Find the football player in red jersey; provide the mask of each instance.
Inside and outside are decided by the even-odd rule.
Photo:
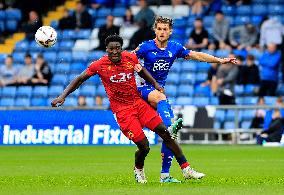
[[[192,178],[198,179],[204,177],[204,174],[196,171],[192,169],[183,154],[181,149],[171,136],[158,113],[148,104],[142,99],[137,89],[134,73],[134,66],[138,63],[138,59],[135,53],[124,51],[122,51],[123,39],[117,35],[111,35],[105,39],[107,54],[98,60],[91,63],[89,67],[71,82],[62,93],[62,94],[51,102],[52,107],[59,106],[63,104],[67,96],[74,91],[85,81],[93,75],[98,74],[102,81],[109,99],[110,101],[110,106],[117,119],[119,125],[123,134],[131,140],[137,145],[138,149],[135,154],[135,163],[134,172],[136,181],[140,183],[145,183],[147,182],[144,171],[144,162],[146,157],[150,150],[148,141],[142,129],[143,127],[147,127],[156,133],[161,137],[168,148],[172,150],[182,170],[185,179]],[[154,86],[159,91],[163,92],[163,90],[156,81],[144,67],[137,73],[143,78]]]

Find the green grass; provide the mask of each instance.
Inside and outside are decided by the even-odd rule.
[[[174,162],[171,174],[185,182],[178,184],[159,184],[160,159],[159,146],[153,146],[151,151],[146,160],[145,168],[148,181],[147,185],[136,184],[134,180],[133,171],[134,155],[135,147],[87,147],[83,146],[77,147],[9,147],[0,147],[0,194],[18,195],[21,194],[77,194],[110,194],[114,195],[119,194],[173,194],[236,194],[240,195],[249,194],[284,194],[284,148],[266,148],[254,146],[200,146],[194,145],[186,146],[182,146],[188,159],[194,168],[208,174],[205,178],[199,181],[193,180],[184,181],[181,174],[178,165]]]

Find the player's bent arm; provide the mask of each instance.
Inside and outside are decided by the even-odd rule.
[[[237,63],[236,58],[219,58],[206,53],[193,51],[191,50],[189,54],[184,58],[188,60],[190,59],[193,60],[202,61],[200,62],[217,63],[223,64],[227,63],[231,63],[235,64]]]
[[[151,75],[147,70],[145,67],[141,67],[143,68],[139,71],[138,70],[138,75],[144,79],[146,81],[150,83],[159,91],[163,93],[164,93],[164,89],[161,87],[160,86],[157,82]]]
[[[65,99],[68,95],[74,91],[85,81],[91,77],[85,72],[87,71],[84,71],[78,76],[70,82],[70,83],[65,89],[60,96],[53,100],[51,103],[52,106],[55,107],[58,105],[62,105],[64,103]]]

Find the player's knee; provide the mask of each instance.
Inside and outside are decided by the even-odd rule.
[[[145,145],[144,147],[140,148],[141,152],[145,155],[146,155],[150,152],[150,148],[149,145]]]
[[[170,134],[167,129],[166,126],[162,123],[158,125],[154,130],[163,140],[165,142],[167,142],[171,140],[171,138]]]
[[[156,90],[154,91],[152,91],[149,95],[148,99],[152,106],[156,106],[158,103],[159,102],[163,100],[166,100],[166,98],[165,94],[162,93]]]

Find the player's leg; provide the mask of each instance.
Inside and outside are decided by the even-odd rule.
[[[149,143],[142,129],[142,127],[139,120],[137,116],[137,112],[133,109],[127,109],[116,113],[116,118],[122,132],[128,139],[133,141],[137,146],[138,149],[135,153],[135,161],[134,172],[135,178],[138,183],[145,183],[147,182],[144,171],[144,162],[146,157],[150,150]]]
[[[171,136],[167,129],[163,123],[160,123],[154,130],[163,140],[163,141],[168,148],[172,151],[174,155],[182,170],[182,172],[185,178],[188,179],[192,178],[196,179],[200,179],[204,177],[206,175],[202,173],[200,173],[191,168],[182,151],[178,144],[175,141]]]

